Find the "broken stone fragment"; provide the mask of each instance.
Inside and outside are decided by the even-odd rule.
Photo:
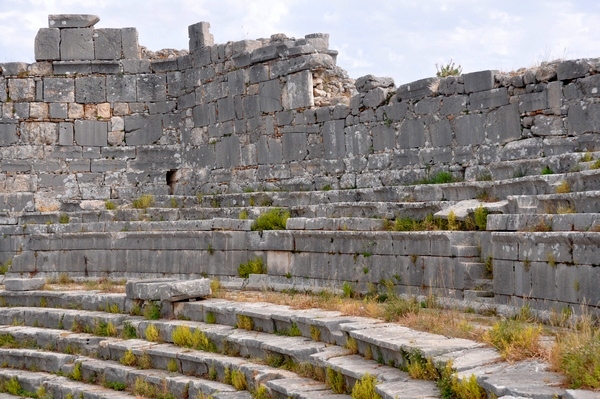
[[[100,20],[98,16],[94,15],[82,14],[59,14],[55,15],[48,15],[48,22],[49,28],[57,28],[61,29],[66,28],[82,28],[91,27],[95,25]]]

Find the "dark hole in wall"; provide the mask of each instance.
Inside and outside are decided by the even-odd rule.
[[[169,194],[173,196],[175,189],[178,179],[177,172],[177,170],[168,170],[166,174],[166,180],[167,184],[169,187]]]

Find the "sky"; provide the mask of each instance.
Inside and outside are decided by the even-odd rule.
[[[436,67],[448,64],[451,60],[462,67],[463,73],[492,69],[508,72],[523,67],[528,68],[557,59],[600,58],[600,41],[597,30],[600,25],[600,0],[319,0],[61,0],[0,0],[0,62],[34,62],[34,37],[39,28],[48,27],[47,15],[52,14],[93,14],[101,17],[95,28],[137,27],[140,44],[154,51],[165,48],[188,49],[187,26],[202,21],[209,22],[216,43],[269,37],[276,33],[283,33],[290,37],[301,38],[310,33],[330,33],[330,49],[339,50],[338,63],[353,79],[368,74],[393,77],[397,85],[436,75]]]

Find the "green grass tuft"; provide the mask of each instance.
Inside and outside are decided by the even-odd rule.
[[[286,230],[286,222],[290,215],[289,211],[279,208],[275,208],[265,212],[258,216],[250,228],[254,231],[275,230]]]
[[[256,258],[249,260],[245,263],[240,264],[238,268],[238,275],[243,278],[248,278],[250,274],[266,274],[266,268],[261,257],[256,257]]]

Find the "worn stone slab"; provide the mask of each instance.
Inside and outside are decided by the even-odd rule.
[[[441,397],[439,390],[433,381],[412,380],[407,377],[406,380],[380,383],[375,386],[375,391],[384,399],[396,399],[400,398],[405,399],[437,399]]]
[[[128,298],[134,300],[142,300],[151,301],[155,300],[176,301],[193,298],[200,298],[205,297],[211,294],[210,283],[210,279],[198,279],[185,281],[170,279],[157,279],[153,280],[148,280],[128,281],[126,285],[126,293]]]
[[[586,390],[580,390],[566,389],[564,398],[567,399],[596,399],[600,398],[600,393]]]
[[[60,52],[61,60],[93,60],[95,55],[94,56],[93,28],[76,28],[74,29],[61,29],[61,35]]]
[[[44,286],[46,282],[46,278],[28,278],[24,279],[18,278],[4,278],[4,284],[6,291],[31,291],[40,289]]]
[[[60,33],[59,29],[51,28],[42,28],[37,32],[35,39],[34,52],[36,61],[55,60],[60,60]]]
[[[474,199],[476,200],[465,200],[440,211],[435,213],[433,216],[447,219],[450,212],[454,212],[457,220],[465,220],[467,216],[472,215],[480,206],[486,209],[490,213],[505,213],[508,209],[508,201],[486,202]]]
[[[85,28],[93,26],[100,20],[98,16],[94,15],[84,14],[55,14],[48,16],[48,24],[49,28]]]

